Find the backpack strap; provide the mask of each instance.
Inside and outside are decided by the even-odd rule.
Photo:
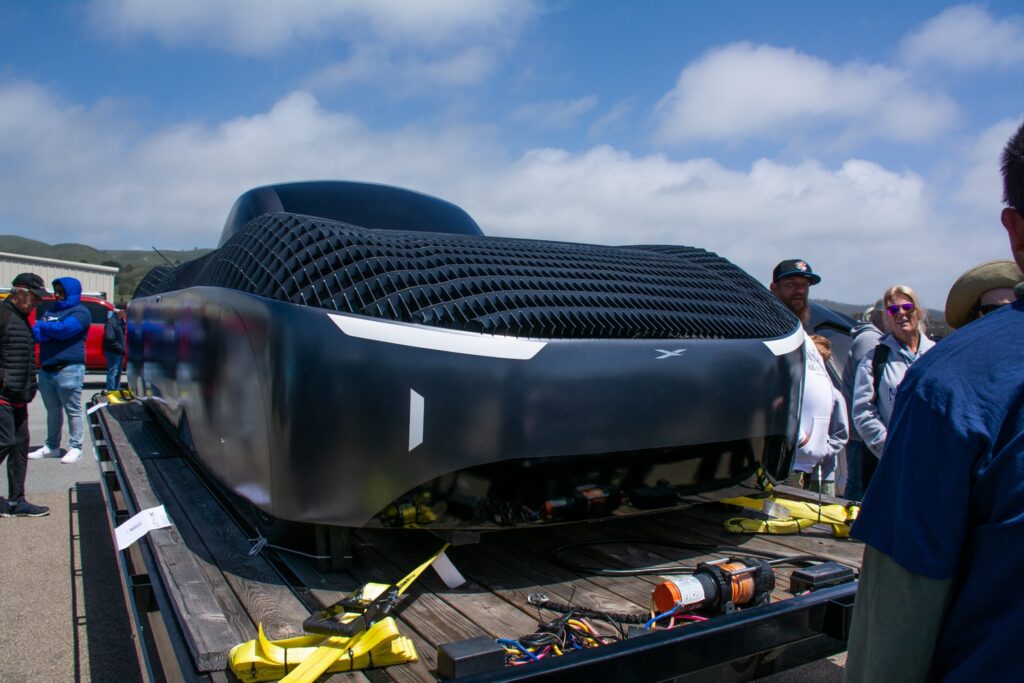
[[[883,343],[879,343],[875,348],[872,363],[874,397],[873,399],[877,405],[879,387],[882,375],[891,350],[889,346]]]

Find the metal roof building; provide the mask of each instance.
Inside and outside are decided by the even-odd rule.
[[[88,293],[109,300],[114,296],[114,277],[119,272],[118,268],[63,260],[0,252],[0,289],[8,289],[12,280],[19,274],[25,272],[33,272],[41,276],[46,283],[48,290],[52,291],[52,281],[60,277],[75,277],[82,283],[83,293]]]

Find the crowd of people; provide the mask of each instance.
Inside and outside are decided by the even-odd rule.
[[[10,295],[0,303],[0,463],[7,462],[8,498],[0,497],[0,517],[37,517],[49,514],[49,508],[26,501],[25,488],[28,460],[55,456],[66,464],[78,462],[82,456],[84,425],[81,397],[85,376],[86,340],[92,319],[91,314],[81,302],[82,287],[80,281],[72,277],[57,278],[52,283],[55,302],[30,325],[29,315],[48,294],[43,279],[35,273],[21,273],[12,281]],[[123,315],[114,315],[107,322],[103,345],[107,358],[107,391],[119,388],[125,336]],[[30,452],[27,406],[39,392],[47,414],[47,436],[42,446]],[[60,447],[65,415],[68,423],[68,448],[62,452]],[[38,368],[35,348],[38,343]]]
[[[1024,124],[1009,139],[1002,156],[1004,210],[1000,215],[1014,259],[982,262],[956,278],[946,300],[945,317],[955,332],[936,345],[925,333],[926,312],[914,290],[902,284],[887,288],[863,324],[856,327],[840,388],[846,402],[834,402],[828,415],[829,386],[821,380],[822,353],[810,340],[806,345],[805,383],[793,483],[826,492],[848,409],[852,426],[845,448],[847,476],[844,495],[863,502],[851,534],[866,544],[851,627],[845,675],[846,681],[1019,680],[1021,668],[1015,657],[1016,628],[1024,619],[1024,602],[1014,589],[1024,577],[1024,358],[1021,344],[1024,322]],[[821,280],[805,261],[791,260],[778,264],[770,290],[809,328],[808,289]]]
[[[864,315],[864,320],[851,328],[852,341],[839,382],[834,381],[826,369],[832,354],[830,340],[814,332],[810,316],[809,289],[822,280],[803,259],[790,259],[777,264],[769,290],[800,319],[805,331],[805,362],[800,424],[792,474],[784,483],[824,494],[861,501],[884,451],[897,390],[912,365],[937,344],[926,333],[927,311],[916,292],[908,285],[892,285]],[[1015,301],[1014,288],[1024,283],[1024,274],[1013,260],[994,260],[972,267],[955,281],[947,298],[945,314],[950,327],[956,330]],[[845,474],[843,487],[837,491],[836,477],[839,470]]]

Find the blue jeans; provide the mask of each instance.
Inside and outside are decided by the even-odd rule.
[[[62,433],[64,412],[67,412],[69,429],[69,448],[82,448],[84,433],[83,413],[81,403],[81,396],[84,380],[85,364],[73,364],[55,372],[39,370],[39,389],[47,414],[47,431],[46,446],[54,450],[59,449]]]
[[[119,353],[104,352],[107,367],[106,376],[106,391],[115,391],[120,389],[120,376],[123,356]]]
[[[862,441],[849,440],[845,447],[847,466],[847,476],[846,485],[843,497],[849,500],[858,501],[862,500],[864,494],[861,471],[861,462],[867,450],[867,457],[874,457]]]

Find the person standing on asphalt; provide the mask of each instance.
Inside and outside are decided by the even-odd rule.
[[[0,516],[28,516],[37,517],[49,514],[49,507],[31,504],[26,500],[24,488],[27,471],[27,456],[29,444],[28,405],[37,394],[37,387],[34,340],[27,316],[47,293],[42,278],[34,273],[22,273],[13,280],[11,294],[0,303],[0,463],[7,460],[8,499],[0,498]]]
[[[59,452],[63,425],[63,413],[67,413],[69,433],[68,450],[61,459],[61,463],[75,463],[81,458],[84,433],[81,399],[85,368],[85,342],[91,321],[91,314],[80,302],[82,287],[78,279],[64,276],[53,281],[56,302],[31,329],[39,346],[39,387],[47,413],[47,436],[45,444],[29,454],[28,458],[37,459],[46,457],[55,451]]]
[[[125,332],[124,311],[119,308],[109,312],[106,320],[102,347],[106,360],[106,392],[116,391],[120,389],[120,375],[123,362],[125,347]]]

